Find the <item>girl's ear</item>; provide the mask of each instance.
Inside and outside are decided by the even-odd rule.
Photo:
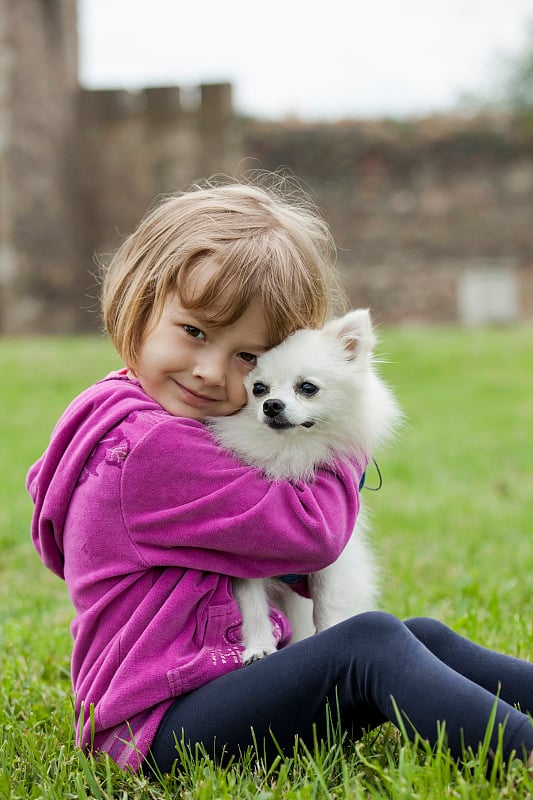
[[[373,351],[376,341],[371,322],[369,309],[356,309],[339,318],[327,322],[323,330],[340,340],[346,353],[348,360],[352,361],[358,358],[368,359]]]

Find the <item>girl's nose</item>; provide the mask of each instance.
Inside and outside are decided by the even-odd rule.
[[[201,379],[206,385],[223,386],[226,380],[227,365],[225,356],[222,353],[212,350],[208,353],[207,349],[197,361],[193,369],[193,376]]]

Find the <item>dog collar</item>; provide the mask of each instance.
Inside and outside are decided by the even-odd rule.
[[[278,580],[279,579],[285,583],[290,585],[298,582],[301,580],[302,576],[298,574],[288,574],[286,575],[278,576]]]

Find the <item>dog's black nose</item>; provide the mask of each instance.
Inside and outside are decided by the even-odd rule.
[[[278,399],[268,399],[263,404],[263,410],[265,415],[272,418],[280,414],[285,408],[285,403]]]

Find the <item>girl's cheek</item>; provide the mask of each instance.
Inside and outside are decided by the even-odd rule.
[[[240,402],[242,407],[247,401],[247,394],[246,389],[244,383],[244,378],[246,377],[250,370],[246,369],[239,369],[234,379],[235,395],[237,402],[241,401]]]

